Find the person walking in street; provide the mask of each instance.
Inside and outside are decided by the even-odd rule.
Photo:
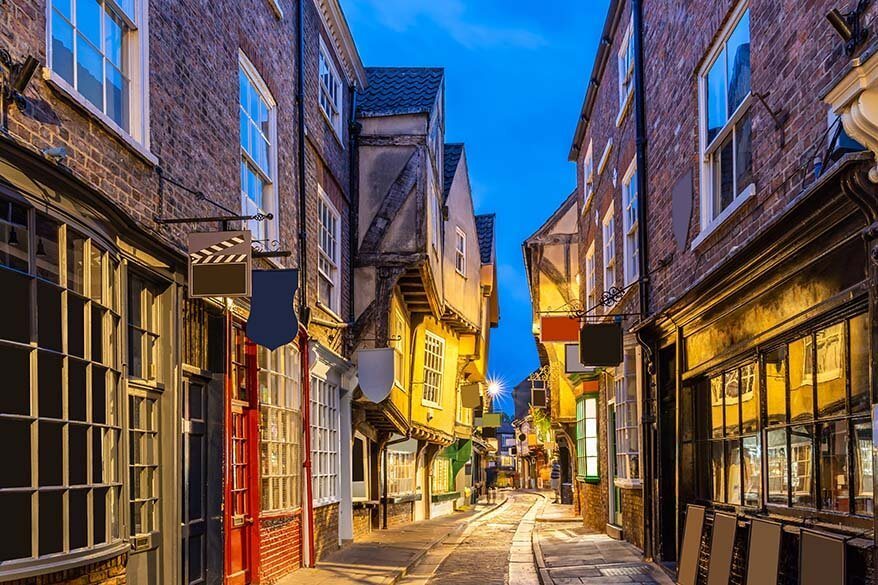
[[[551,485],[555,498],[554,503],[560,503],[560,497],[561,469],[560,464],[557,458],[553,459],[553,460],[550,478]]]

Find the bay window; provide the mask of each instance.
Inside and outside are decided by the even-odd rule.
[[[253,241],[277,240],[277,154],[276,103],[254,65],[243,54],[239,52],[239,100],[241,200],[242,215],[248,216],[273,214],[273,220],[249,220],[246,227],[251,231]]]
[[[700,101],[699,106],[700,143],[702,166],[701,205],[703,211],[701,225],[703,231],[716,222],[721,222],[735,206],[732,204],[745,200],[753,190],[752,132],[751,111],[750,16],[748,3],[744,2],[736,10],[699,74]]]
[[[289,344],[272,351],[260,346],[257,352],[258,378],[260,402],[260,418],[261,500],[263,512],[290,510],[301,506],[301,496],[300,491],[301,473],[300,439],[302,435],[300,371],[299,352],[295,345]]]
[[[0,513],[11,536],[0,543],[0,578],[12,578],[17,572],[43,564],[56,563],[58,554],[84,558],[122,544],[122,466],[119,449],[123,424],[120,401],[121,358],[117,336],[120,328],[119,260],[100,239],[66,225],[18,200],[0,197],[0,285],[12,310],[0,323],[0,363],[6,376],[4,390],[0,395],[0,440],[9,447],[5,471],[0,480]]]
[[[49,43],[48,50],[51,79],[114,129],[130,135],[139,143],[146,144],[147,134],[144,119],[146,109],[143,105],[147,98],[146,84],[141,81],[146,77],[144,51],[142,45],[145,35],[141,29],[145,22],[145,0],[51,0],[48,12]]]
[[[340,448],[339,427],[340,423],[338,387],[319,377],[311,376],[311,424],[312,442],[311,446],[312,462],[312,492],[314,505],[321,505],[337,502],[339,498],[339,477],[340,465],[339,452]]]

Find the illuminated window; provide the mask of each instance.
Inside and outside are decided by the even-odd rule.
[[[447,457],[441,454],[436,456],[433,462],[431,472],[431,493],[434,495],[448,493],[453,491],[452,470],[451,460]]]
[[[441,338],[429,332],[425,332],[424,380],[423,401],[432,405],[440,405],[442,400],[442,390],[444,366],[444,357],[445,341]]]
[[[577,398],[576,405],[576,431],[577,453],[577,471],[578,475],[588,481],[599,481],[598,421],[597,417],[598,405],[598,394],[586,394]]]
[[[616,285],[616,264],[615,225],[614,208],[612,203],[604,216],[602,223],[604,275],[604,290],[608,291]]]
[[[318,185],[320,196],[318,203],[318,210],[320,225],[318,269],[319,284],[318,289],[318,297],[321,303],[336,314],[340,313],[340,215],[333,205],[329,201],[323,189]]]
[[[462,276],[466,276],[466,234],[458,227],[456,229],[455,252],[455,266],[456,272]]]
[[[300,438],[302,434],[300,372],[299,350],[291,343],[272,351],[260,347],[257,356],[261,419],[260,424],[261,459],[261,501],[263,511],[276,511],[296,508],[301,505],[300,485],[301,469]]]
[[[339,435],[339,403],[338,388],[320,377],[312,376],[311,381],[312,480],[313,500],[315,505],[322,505],[338,501],[339,477],[340,464],[339,455],[340,442]]]

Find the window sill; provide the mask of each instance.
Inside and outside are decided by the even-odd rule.
[[[97,550],[83,551],[71,553],[63,553],[42,559],[24,559],[20,561],[5,562],[0,570],[0,580],[23,579],[45,574],[64,571],[109,560],[124,554],[131,548],[127,541],[120,541]]]
[[[425,400],[422,399],[422,403],[421,401],[422,406],[438,410],[443,410],[443,407],[439,404],[431,401]]]
[[[335,127],[326,111],[323,109],[322,105],[318,104],[318,108],[319,108],[324,120],[330,129],[332,134],[338,143],[340,147],[344,150],[345,146],[340,135],[340,131]]]
[[[599,484],[600,482],[600,478],[598,477],[588,477],[580,475],[577,475],[577,480],[583,483],[594,484]]]
[[[446,492],[438,494],[431,494],[431,503],[439,503],[454,500],[460,498],[460,492]]]
[[[267,520],[285,518],[294,518],[301,515],[302,508],[298,506],[292,508],[264,511],[260,511],[258,518]]]
[[[614,478],[614,485],[621,489],[642,489],[642,483],[640,479],[626,479]]]
[[[624,120],[631,105],[633,98],[633,90],[634,89],[630,90],[625,98],[624,102],[615,121],[615,124],[617,128],[621,126]]]
[[[330,307],[318,300],[316,303],[317,306],[329,316],[340,324],[344,323],[344,321],[338,313]]]
[[[123,143],[127,147],[143,160],[153,166],[159,166],[159,160],[149,149],[121,127],[104,113],[100,111],[65,80],[48,68],[44,68],[44,79],[50,87],[78,107],[83,110]]]
[[[421,493],[411,493],[413,494],[390,495],[389,498],[383,498],[382,501],[386,501],[392,504],[405,503],[412,502],[421,501],[423,497]]]
[[[319,500],[315,500],[312,504],[313,508],[319,508],[337,504],[341,501],[337,498],[328,498],[330,499]]]
[[[715,232],[743,207],[745,203],[751,199],[756,193],[756,185],[752,183],[743,190],[743,191],[731,204],[712,221],[704,227],[691,243],[690,250],[694,251],[707,241],[711,236]]]

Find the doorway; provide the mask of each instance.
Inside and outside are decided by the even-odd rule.
[[[657,557],[664,563],[675,563],[677,558],[677,520],[678,516],[677,481],[677,427],[676,346],[671,346],[660,351],[659,359],[658,401],[659,429],[656,448],[658,455],[656,472],[659,489],[658,503]]]

